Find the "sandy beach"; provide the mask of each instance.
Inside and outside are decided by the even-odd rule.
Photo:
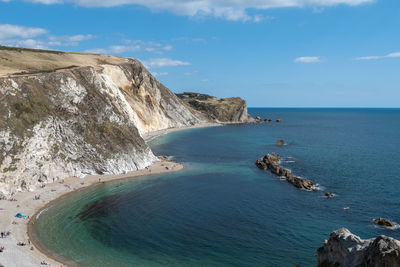
[[[200,128],[209,127],[215,127],[224,125],[230,123],[202,123],[204,124],[200,124],[191,126],[177,127],[154,131],[147,133],[143,136],[144,140],[148,142],[157,137],[168,134],[173,132],[185,130]]]
[[[32,192],[20,192],[16,194],[9,200],[0,200],[0,232],[10,232],[9,236],[0,239],[0,247],[4,247],[4,251],[0,253],[0,266],[10,267],[13,266],[50,266],[67,266],[58,261],[41,247],[32,237],[32,227],[41,211],[50,206],[61,197],[79,190],[96,184],[120,179],[145,177],[143,176],[179,171],[185,167],[181,164],[161,159],[145,169],[140,170],[118,175],[89,175],[84,178],[71,177],[48,184],[43,188],[38,187]],[[143,138],[147,141],[162,135],[182,130],[205,127],[218,126],[222,124],[212,123],[198,125],[187,127],[173,128],[156,131],[146,134]],[[19,218],[15,217],[17,213],[21,213],[25,217]],[[21,246],[17,243],[23,243],[27,245]]]

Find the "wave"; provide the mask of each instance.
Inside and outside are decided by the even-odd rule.
[[[38,220],[42,213],[47,211],[49,208],[50,207],[46,208],[40,211],[36,216],[36,220]]]

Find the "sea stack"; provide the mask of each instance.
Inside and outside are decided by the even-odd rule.
[[[277,141],[276,145],[278,146],[282,146],[286,145],[286,142],[283,140],[281,139]]]

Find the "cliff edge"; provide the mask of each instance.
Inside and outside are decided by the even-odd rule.
[[[141,136],[149,132],[174,127],[188,126],[207,122],[194,113],[174,94],[153,77],[139,61],[134,59],[100,55],[1,47],[0,49],[0,197],[8,197],[17,191],[32,190],[37,186],[70,176],[83,177],[88,174],[117,174],[144,168],[157,160]]]

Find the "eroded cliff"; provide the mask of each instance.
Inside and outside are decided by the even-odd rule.
[[[18,67],[14,64],[7,69],[2,62],[2,73],[4,77],[0,79],[0,196],[9,196],[17,191],[34,189],[36,185],[46,183],[70,176],[82,177],[88,174],[121,173],[143,168],[157,160],[141,136],[148,132],[173,127],[187,126],[201,123],[205,120],[195,114],[177,97],[150,74],[138,60],[114,57],[93,55],[62,53],[56,54],[46,52],[26,51],[25,57],[34,56],[45,61],[42,66],[43,72],[39,69],[31,73],[29,63],[24,64],[23,73],[12,73]],[[0,50],[0,61],[14,61],[24,51]],[[55,62],[56,69],[48,70],[49,64]],[[63,58],[69,58],[64,67],[61,63]],[[79,66],[85,62],[87,56],[88,66]]]
[[[197,114],[204,119],[219,122],[251,122],[255,120],[248,114],[247,109],[247,105],[246,101],[238,97],[228,98],[219,98],[204,94],[187,92],[181,94],[177,94],[178,97],[185,102],[192,111]]]

